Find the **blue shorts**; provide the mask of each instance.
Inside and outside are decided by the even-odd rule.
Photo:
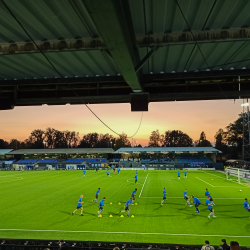
[[[95,195],[96,199],[98,199],[98,194]]]
[[[76,209],[82,208],[82,206],[78,207],[78,205]]]
[[[99,210],[102,211],[103,209],[103,207],[101,206],[99,206]]]

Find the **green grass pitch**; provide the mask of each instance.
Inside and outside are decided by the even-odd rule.
[[[250,187],[227,180],[223,173],[212,171],[188,171],[188,179],[184,179],[184,171],[181,171],[181,180],[177,180],[177,171],[139,171],[137,185],[134,184],[135,171],[122,171],[120,175],[111,173],[111,177],[107,177],[105,171],[87,171],[85,178],[81,171],[28,171],[22,172],[0,171],[0,185],[1,189],[0,208],[0,232],[1,238],[52,239],[95,241],[145,242],[154,243],[201,244],[208,239],[211,244],[218,245],[221,239],[236,240],[243,246],[250,246],[250,214],[243,208],[244,198],[250,198]],[[118,215],[118,211],[123,208],[124,204],[130,197],[132,192],[136,187],[138,189],[136,199],[137,205],[131,206],[131,215],[135,218],[127,218],[124,212],[124,219]],[[186,207],[183,194],[187,187],[189,197],[193,194],[201,199],[200,214],[196,215],[194,207]],[[208,188],[216,204],[215,211],[216,218],[207,219],[209,212],[205,205],[205,188]],[[99,187],[101,188],[100,197],[107,197],[101,219],[97,217],[98,206],[92,202]],[[84,195],[83,202],[84,216],[80,216],[80,211],[76,212],[73,217],[71,213],[76,207],[80,194]],[[161,207],[162,193],[165,186],[167,191],[167,201]],[[118,205],[119,201],[123,205]]]

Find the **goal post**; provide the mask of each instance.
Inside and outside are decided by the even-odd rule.
[[[243,169],[237,168],[230,168],[230,167],[225,169],[226,177],[227,180],[233,181],[237,181],[239,183],[250,183],[250,170]]]

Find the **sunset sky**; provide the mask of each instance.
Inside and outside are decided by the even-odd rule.
[[[241,106],[242,100],[226,100],[221,101],[203,101],[181,102],[172,102],[150,103],[148,112],[144,112],[141,127],[134,140],[146,147],[151,132],[157,129],[162,133],[167,130],[180,130],[188,134],[193,140],[197,140],[201,132],[205,131],[208,140],[214,143],[214,135],[219,128],[224,128],[231,122],[237,119],[242,109]],[[108,133],[113,134],[83,105],[66,105],[64,106],[48,106],[26,107],[17,107],[13,110],[1,111],[0,138],[8,141],[13,138],[21,140],[27,139],[33,129],[45,129],[49,126],[59,130],[68,130],[80,132],[80,137],[89,132]],[[114,130],[118,133],[126,132],[129,136],[134,134],[138,127],[141,117],[142,112],[130,112],[130,104],[103,104],[101,105],[90,105],[91,109],[105,122]]]

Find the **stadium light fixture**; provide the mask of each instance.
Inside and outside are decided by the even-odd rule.
[[[240,105],[243,107],[249,106],[249,103],[245,103]]]

